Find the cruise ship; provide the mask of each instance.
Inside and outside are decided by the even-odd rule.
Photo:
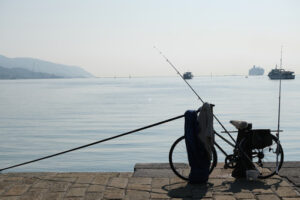
[[[249,76],[257,76],[265,74],[264,73],[264,69],[260,67],[254,65],[249,71]]]

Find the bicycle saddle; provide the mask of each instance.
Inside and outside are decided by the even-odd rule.
[[[232,120],[231,119],[230,123],[239,130],[240,130],[244,129],[248,127],[248,123],[246,121]]]

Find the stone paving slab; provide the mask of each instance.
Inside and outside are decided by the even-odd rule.
[[[287,163],[280,173],[281,176],[274,176],[268,179],[255,181],[250,181],[243,179],[235,179],[231,177],[231,171],[227,169],[223,169],[223,164],[218,164],[216,168],[211,175],[206,185],[191,185],[175,176],[171,171],[167,163],[151,163],[137,164],[134,169],[134,172],[110,173],[16,173],[6,173],[0,174],[0,200],[89,200],[112,199],[138,200],[147,199],[182,199],[245,200],[249,199],[264,200],[300,200],[299,185],[295,184],[291,182],[292,178],[299,179],[300,175],[300,162],[296,163]]]

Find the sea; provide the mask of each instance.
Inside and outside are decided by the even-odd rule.
[[[94,142],[184,114],[186,110],[197,110],[202,104],[198,98],[180,77],[151,77],[131,78],[120,78],[59,79],[19,80],[0,80],[0,169],[49,155]],[[167,163],[169,150],[173,142],[184,134],[184,118],[180,119],[96,145],[44,160],[4,171],[4,172],[94,172],[133,171],[135,163]],[[243,120],[253,124],[253,128],[265,128],[277,131],[278,123],[279,91],[279,81],[271,80],[266,76],[204,76],[194,78],[188,82],[205,102],[215,104],[214,113],[227,130],[234,132],[235,128],[228,122],[232,120]],[[286,161],[300,161],[300,113],[299,98],[300,78],[293,80],[282,80],[280,126],[280,140],[283,147]],[[217,137],[217,141],[230,155],[233,148]],[[214,120],[214,129],[228,139],[221,126]],[[224,162],[224,155],[218,150],[218,162]],[[237,133],[231,133],[235,139]]]

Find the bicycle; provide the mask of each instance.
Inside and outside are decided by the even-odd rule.
[[[258,178],[264,179],[272,176],[279,171],[282,165],[284,156],[282,147],[279,140],[280,116],[281,90],[281,80],[280,78],[279,87],[279,97],[278,120],[278,128],[277,137],[270,133],[270,137],[271,141],[270,145],[262,147],[257,146],[250,151],[252,152],[243,152],[242,147],[251,144],[250,138],[251,139],[255,132],[264,132],[268,130],[267,132],[275,132],[268,129],[264,130],[252,129],[252,123],[251,128],[243,130],[240,126],[242,124],[235,123],[238,121],[232,121],[232,123],[239,131],[230,131],[241,133],[244,131],[248,133],[248,137],[244,138],[237,142],[234,139],[230,134],[225,128],[219,119],[213,114],[213,118],[221,125],[224,130],[230,137],[233,141],[233,143],[229,141],[214,130],[215,134],[231,146],[233,147],[233,154],[228,155],[215,141],[214,145],[226,156],[224,168],[236,168],[237,163],[241,158],[246,157],[248,161],[259,173]],[[188,180],[189,168],[186,149],[184,139],[184,135],[175,141],[171,147],[169,154],[169,163],[171,168],[176,175],[184,180]],[[174,65],[159,49],[154,46],[154,47],[165,60],[171,66],[187,85],[197,97],[203,104],[205,103],[201,97],[197,93],[193,87],[185,80],[183,76]],[[217,164],[217,154],[215,149],[213,146],[212,153],[212,161],[209,168],[209,173],[211,173]],[[268,159],[272,157],[274,161],[268,160],[268,165],[263,161]],[[246,122],[241,123],[243,124],[250,125]],[[267,155],[269,151],[271,155]],[[215,105],[211,104],[212,108]],[[276,144],[276,146],[272,144]]]
[[[217,142],[214,143],[214,147],[212,149],[212,158],[211,163],[209,169],[209,174],[213,171],[216,166],[218,161],[216,149],[214,148],[216,147],[225,155],[224,168],[229,168],[233,169],[237,167],[238,160],[243,157],[247,159],[249,164],[251,164],[259,173],[258,178],[263,179],[269,178],[275,174],[279,171],[282,165],[284,158],[283,150],[281,145],[277,137],[271,134],[271,132],[276,132],[268,129],[252,129],[252,124],[242,121],[229,121],[234,125],[238,131],[233,131],[226,132],[230,136],[234,143],[231,142],[215,131],[214,130],[215,135],[216,135],[228,144],[233,147],[233,154],[227,154],[220,146]],[[190,171],[188,161],[185,143],[185,136],[180,136],[172,145],[170,149],[169,156],[169,163],[171,168],[176,175],[180,178],[184,180],[188,181],[189,171]],[[259,134],[263,135],[264,132],[269,133],[268,137],[269,143],[266,145],[260,145],[257,137],[261,137]],[[243,135],[235,141],[230,133],[237,132],[238,136]],[[252,145],[251,146],[250,152],[243,151],[243,148],[248,145]],[[252,141],[256,138],[256,141]],[[277,158],[277,153],[278,155],[278,161]]]

